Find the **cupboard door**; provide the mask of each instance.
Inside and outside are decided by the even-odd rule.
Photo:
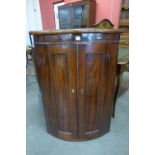
[[[72,7],[68,6],[69,7],[58,8],[59,10],[59,18],[60,28],[62,29],[66,29],[73,28],[72,17]]]
[[[77,6],[79,5],[75,6],[77,5],[73,6],[73,28],[81,28],[86,27],[86,5],[81,5]]]
[[[76,68],[75,53],[74,46],[70,45],[64,45],[60,44],[62,45],[51,45],[47,46],[47,49],[49,61],[50,85],[51,94],[50,97],[51,101],[50,103],[51,109],[51,113],[53,113],[53,115],[51,118],[53,121],[55,125],[58,137],[66,139],[73,139],[77,138],[77,113],[76,92]]]
[[[53,127],[51,124],[55,123],[50,119],[52,115],[50,105],[51,104],[50,97],[50,86],[49,69],[48,60],[46,48],[44,45],[36,45],[35,50],[35,57],[37,76],[41,92],[43,101],[44,103],[44,109],[46,121],[47,130],[53,132],[53,134],[56,134],[56,132],[53,124]]]
[[[108,48],[107,43],[92,43],[94,44],[80,45],[78,47],[78,102],[78,137],[81,139],[89,139],[100,136],[100,135],[104,134],[109,131],[111,117],[112,103],[112,99],[114,87],[115,74],[116,68],[116,60],[117,54],[114,46],[110,45],[110,48]]]

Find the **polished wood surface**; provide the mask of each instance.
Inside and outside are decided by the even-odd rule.
[[[111,110],[113,97],[113,89],[115,76],[115,72],[117,57],[117,53],[114,51],[117,51],[117,42],[115,45],[114,43],[110,44],[101,43],[97,44],[95,44],[83,45],[78,48],[79,50],[78,54],[79,58],[78,60],[79,64],[78,73],[79,84],[78,85],[79,95],[78,100],[79,98],[78,106],[80,111],[79,116],[79,138],[86,138],[84,139],[97,137],[101,134],[108,132],[110,127],[111,114]]]
[[[93,27],[97,28],[108,29],[113,29],[114,25],[112,24],[110,20],[106,19],[101,20],[99,23],[93,25]]]
[[[50,34],[53,32],[30,32],[33,34],[35,47],[35,57],[39,82],[44,102],[44,107],[47,127],[47,131],[54,136],[67,140],[86,140],[98,137],[110,131],[110,127],[112,108],[112,103],[114,95],[115,81],[117,60],[117,56],[119,41],[119,31],[104,31],[106,32],[94,30],[89,31],[87,30],[80,31],[70,30],[71,33],[66,33]]]
[[[52,30],[37,31],[31,31],[29,32],[31,36],[32,35],[39,35],[43,34],[41,35],[45,34],[49,35],[50,34],[61,34],[61,35],[61,37],[64,37],[62,34],[67,34],[72,33],[70,34],[75,34],[88,33],[86,32],[91,33],[98,33],[96,32],[101,33],[105,33],[103,34],[108,33],[108,34],[111,33],[115,33],[120,32],[120,31],[113,29],[111,29],[107,28],[109,29],[95,28],[87,28],[83,29],[61,29],[57,30],[53,29],[54,30],[50,29]],[[53,36],[50,38],[54,39],[55,38],[59,38],[59,36]],[[46,35],[45,37],[47,37]]]
[[[113,104],[113,108],[112,117],[115,117],[115,111],[116,103],[120,87],[121,83],[122,75],[124,71],[129,71],[129,56],[128,54],[126,55],[125,56],[118,59],[117,64],[117,72],[116,81],[115,92]],[[100,23],[94,25],[94,27],[105,29],[105,28],[108,29],[109,27],[109,29],[113,28],[114,25],[108,20],[107,19],[103,19],[103,20],[99,22]],[[126,35],[127,37],[124,37],[125,31],[125,30],[121,31],[120,42],[120,46],[123,47],[128,47],[128,34]],[[120,25],[128,27],[128,21],[124,20],[120,22]],[[122,42],[122,38],[125,38],[127,41],[125,41],[123,40],[123,45]],[[118,58],[119,57],[119,53],[121,55],[119,52],[118,54]],[[126,4],[125,6],[122,6],[126,8]],[[125,45],[124,43],[125,42]]]

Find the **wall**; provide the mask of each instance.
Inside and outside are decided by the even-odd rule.
[[[120,8],[121,0],[96,0],[96,23],[97,23],[103,19],[106,18],[110,20],[115,26],[116,30],[118,28],[119,20]],[[55,28],[54,17],[54,13],[53,4],[54,0],[40,0],[41,13],[42,15],[43,29]],[[80,0],[64,0],[65,4],[66,4],[70,3],[75,2]]]
[[[115,28],[118,28],[119,21],[120,9],[121,4],[121,0],[96,0],[96,11],[97,9],[96,16],[96,23],[97,23],[103,19],[106,18],[110,20],[115,26]]]
[[[54,17],[54,10],[53,1],[55,0],[39,0],[40,2],[41,16],[42,17],[43,29],[50,29],[55,28]]]
[[[36,30],[42,30],[42,24],[41,15],[40,11],[39,0],[27,0],[26,3],[26,41],[27,45],[30,45],[29,32],[29,31]]]

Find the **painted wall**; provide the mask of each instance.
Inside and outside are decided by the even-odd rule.
[[[54,0],[39,0],[40,2],[41,16],[42,17],[43,29],[51,29],[55,28],[54,17],[54,8],[53,4]]]
[[[40,11],[39,0],[27,0],[26,3],[26,44],[29,45],[30,45],[29,32],[29,31],[36,30],[42,30],[42,24],[41,15]]]
[[[96,23],[97,23],[103,19],[106,18],[110,20],[115,26],[116,30],[118,27],[119,22],[119,18],[120,10],[121,0],[96,0]],[[54,9],[53,4],[54,0],[40,0],[41,15],[42,17],[43,29],[55,28],[54,15]],[[68,4],[74,2],[79,1],[81,0],[64,0],[65,4]]]
[[[121,4],[121,0],[96,0],[96,11],[97,9],[96,16],[96,23],[97,23],[103,19],[106,18],[110,20],[115,26],[115,28],[118,28],[119,21],[120,9]]]

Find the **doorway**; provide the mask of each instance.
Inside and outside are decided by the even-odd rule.
[[[40,9],[40,5],[39,0],[31,1],[33,0],[27,0],[26,3],[26,43],[27,45],[31,45],[29,35],[29,31],[38,30],[42,30],[42,23]]]
[[[54,4],[54,9],[55,23],[55,29],[59,29],[59,18],[58,11],[58,7],[64,5],[64,2],[62,2]]]

